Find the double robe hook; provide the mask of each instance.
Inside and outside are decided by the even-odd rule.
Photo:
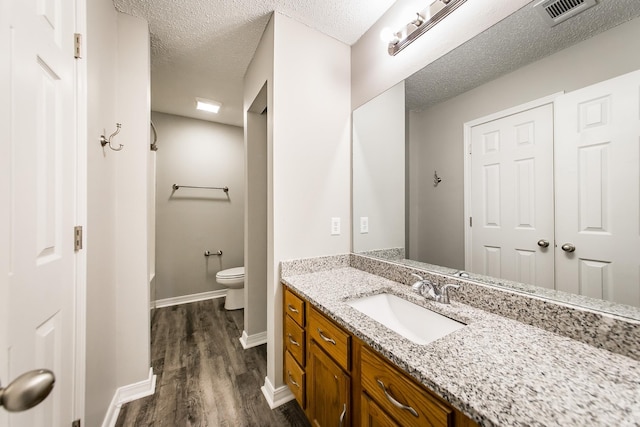
[[[121,125],[120,123],[116,123],[116,127],[117,127],[116,131],[109,136],[109,138],[106,138],[105,135],[101,135],[100,140],[101,146],[104,147],[108,144],[110,149],[114,151],[121,151],[124,146],[125,145],[119,144],[119,148],[114,148],[112,145],[112,138],[113,138],[119,133],[121,129]]]

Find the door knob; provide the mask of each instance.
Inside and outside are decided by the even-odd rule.
[[[4,406],[5,409],[10,412],[17,412],[26,410],[35,406],[44,400],[49,394],[53,388],[55,381],[55,376],[50,370],[42,369],[28,371],[18,377],[5,388],[0,387],[0,406]]]
[[[537,242],[537,245],[542,248],[546,248],[549,247],[549,242],[546,240],[542,239]]]
[[[561,246],[561,247],[563,251],[568,252],[574,252],[576,248],[572,243],[566,243]]]

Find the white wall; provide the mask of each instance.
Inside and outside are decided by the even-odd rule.
[[[86,392],[84,425],[100,426],[115,391],[118,386],[116,332],[117,328],[116,297],[116,241],[114,232],[116,228],[116,171],[117,153],[103,151],[99,144],[99,136],[106,131],[112,132],[117,121],[116,108],[117,82],[116,78],[117,46],[114,34],[117,30],[117,14],[111,0],[87,1],[87,18],[86,51],[88,72],[87,183],[87,224],[85,232],[87,259]]]
[[[279,282],[279,264],[281,260],[350,252],[350,50],[348,46],[279,14],[275,14],[267,27],[253,60],[245,76],[245,90],[244,107],[246,112],[266,81],[268,114],[267,125],[267,189],[268,193],[267,208],[267,382],[264,387],[279,389],[283,386],[282,375],[282,288]],[[330,217],[340,217],[342,221],[342,232],[340,236],[330,236]]]
[[[273,225],[273,190],[274,92],[273,88],[274,66],[274,17],[272,16],[266,27],[256,51],[244,77],[244,93],[243,106],[245,130],[245,164],[249,166],[253,163],[260,161],[259,157],[266,155],[262,160],[264,164],[263,169],[266,173],[266,185],[260,184],[254,185],[254,177],[246,175],[249,188],[248,197],[254,192],[266,189],[266,201],[263,196],[257,201],[253,198],[247,201],[247,206],[258,203],[260,210],[265,210],[266,224],[256,224],[254,215],[245,215],[245,245],[248,250],[245,254],[245,263],[249,267],[244,297],[249,306],[245,309],[245,330],[247,334],[260,332],[259,328],[271,332],[267,345],[267,358],[271,359],[276,348],[273,343],[274,323],[278,314],[273,306],[274,302],[275,283],[274,278],[278,271],[274,258],[273,242],[274,238]],[[266,153],[252,150],[251,146],[256,142],[255,135],[250,134],[256,124],[255,116],[250,121],[249,111],[265,86],[267,111],[266,124],[266,135],[259,138],[266,146]],[[256,299],[254,289],[265,288],[265,301],[261,304],[259,295]],[[254,323],[256,319],[266,319],[266,324],[263,329]],[[257,270],[265,275],[261,277],[252,273],[252,265],[258,266]],[[266,244],[263,236],[252,234],[262,229],[266,235]],[[257,248],[266,245],[266,253],[261,254]],[[273,368],[266,378],[273,378]],[[254,320],[250,319],[249,310],[253,313]],[[264,129],[265,123],[259,125]]]
[[[269,330],[268,374],[275,386],[282,385],[282,294],[277,266],[281,260],[347,253],[350,249],[350,143],[351,139],[350,78],[350,50],[348,46],[282,15],[275,14],[274,58],[273,197],[273,239],[274,275],[268,279],[273,283],[273,294],[274,328]],[[340,217],[342,224],[341,236],[330,236],[331,217]]]
[[[640,40],[640,18],[626,23],[449,100],[439,104],[423,112],[411,112],[410,117],[410,182],[412,196],[410,201],[412,217],[409,227],[410,249],[410,258],[454,268],[464,268],[463,197],[463,123],[558,92],[575,90],[640,68],[640,57],[635,46],[628,40]],[[432,176],[434,168],[442,175],[443,183],[435,189],[432,184]]]
[[[352,108],[356,108],[394,85],[511,14],[532,0],[475,0],[466,2],[453,13],[395,56],[390,56],[387,51],[388,44],[379,39],[381,30],[386,27],[397,30],[414,18],[416,13],[429,4],[423,0],[398,0],[352,47]]]
[[[405,128],[405,84],[401,82],[353,112],[353,185],[353,252],[360,252],[378,249],[405,248]],[[360,217],[368,217],[369,233],[360,233]]]
[[[147,25],[143,21],[117,13],[110,0],[87,1],[87,28],[86,41],[88,110],[87,141],[87,221],[85,238],[87,255],[86,393],[84,425],[93,426],[101,425],[117,387],[147,379],[149,367],[149,344],[147,238],[147,165],[149,105],[149,49]],[[114,141],[126,145],[122,152],[114,152],[99,145],[99,136],[114,131],[116,122],[122,123],[122,131]]]
[[[217,271],[243,265],[244,248],[244,155],[243,128],[162,113],[154,112],[152,117],[158,133],[156,198],[157,202],[156,283],[156,300],[225,289],[215,281]],[[181,188],[175,191],[171,188],[174,183],[179,185],[229,187],[229,193],[218,190]],[[205,250],[213,251],[222,250],[223,256],[204,257]]]
[[[148,378],[150,362],[149,276],[148,257],[148,182],[150,115],[150,47],[148,24],[143,20],[119,12],[117,22],[118,53],[117,60],[117,88],[116,117],[123,127],[115,142],[124,144],[124,150],[108,155],[117,157],[116,180],[117,186],[116,211],[116,252],[117,274],[116,296],[117,318],[117,344],[118,382],[120,386],[134,383]]]

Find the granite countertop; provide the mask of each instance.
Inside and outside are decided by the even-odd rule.
[[[483,426],[640,426],[640,361],[592,347],[578,341],[453,301],[450,305],[440,304],[416,295],[409,287],[351,267],[283,277],[285,283],[336,322],[392,361],[400,368]],[[418,345],[387,328],[346,304],[348,300],[383,292],[392,293],[467,324],[467,326],[427,345]]]

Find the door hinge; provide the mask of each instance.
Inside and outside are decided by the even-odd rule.
[[[81,420],[79,419],[75,419],[77,420],[72,421],[72,426],[70,427],[81,427]]]
[[[82,35],[79,33],[75,33],[74,36],[74,57],[77,59],[82,58],[81,52],[82,42]]]
[[[469,217],[469,226],[472,227],[472,217]]]
[[[471,155],[472,153],[472,144],[469,144],[469,149],[468,154]]]
[[[82,249],[83,231],[83,227],[81,226],[75,226],[74,229],[74,251],[78,251]]]

